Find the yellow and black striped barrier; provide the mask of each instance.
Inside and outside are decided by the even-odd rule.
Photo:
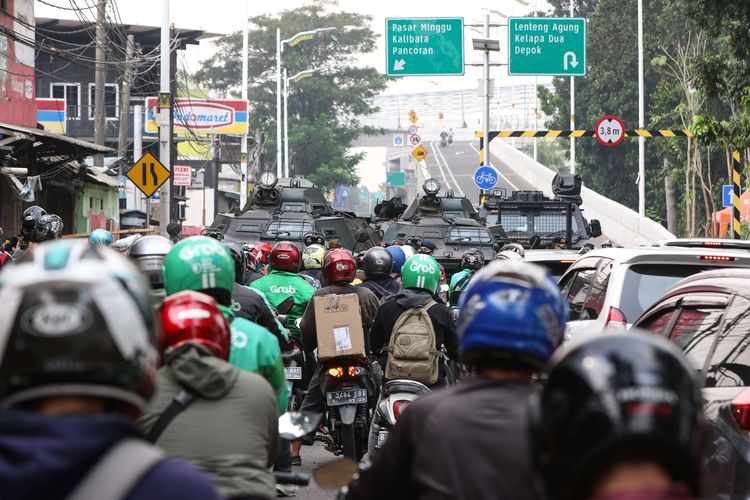
[[[575,138],[588,137],[595,137],[595,130],[503,130],[501,131],[489,131],[490,141],[496,137],[505,138],[564,138],[571,137]],[[694,137],[693,132],[687,129],[677,130],[637,129],[630,129],[625,131],[625,137],[644,137],[648,138],[671,137]],[[480,131],[475,133],[475,137],[483,139],[484,133]]]
[[[732,155],[734,161],[733,162],[732,180],[733,192],[732,217],[731,230],[732,239],[740,239],[741,227],[741,222],[740,218],[741,210],[740,206],[741,198],[740,188],[741,176],[741,171],[742,167],[741,162],[741,156],[739,151],[735,150]]]

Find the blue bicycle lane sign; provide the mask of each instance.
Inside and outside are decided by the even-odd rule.
[[[499,175],[493,166],[485,165],[478,168],[474,173],[473,179],[478,189],[487,190],[494,188],[497,184]]]

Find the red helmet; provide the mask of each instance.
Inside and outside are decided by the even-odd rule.
[[[300,269],[302,260],[300,250],[293,244],[287,241],[283,241],[278,243],[271,249],[269,257],[269,265],[271,270],[275,270],[293,272],[297,273]]]
[[[354,256],[347,250],[343,249],[335,249],[328,252],[325,256],[323,262],[323,271],[327,283],[335,283],[339,282],[350,283],[355,277],[357,267]]]
[[[220,358],[228,361],[230,352],[230,328],[215,300],[209,296],[195,291],[184,291],[167,297],[160,307],[159,312],[163,331],[160,343],[160,348],[162,355],[169,349],[178,347],[187,342],[198,344],[207,348]]]
[[[257,261],[263,264],[269,264],[269,256],[272,249],[272,246],[266,243],[259,242],[254,245],[254,252],[256,255]]]

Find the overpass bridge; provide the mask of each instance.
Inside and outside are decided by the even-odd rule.
[[[429,153],[423,162],[418,162],[409,155],[414,146],[393,147],[393,134],[409,135],[405,130],[391,130],[380,136],[362,137],[352,145],[357,150],[385,158],[386,168],[408,170],[406,190],[410,198],[419,194],[421,183],[428,177],[433,177],[441,181],[446,189],[451,189],[458,195],[464,195],[477,204],[480,192],[473,182],[473,174],[478,165],[479,151],[479,141],[473,137],[473,129],[454,129],[454,143],[444,148],[439,146],[441,129],[422,129],[420,133],[422,144]],[[600,220],[604,234],[619,245],[628,246],[649,245],[658,240],[675,237],[660,224],[584,186],[581,194],[583,201],[581,208],[586,218]],[[509,192],[515,190],[531,190],[542,191],[550,197],[552,180],[556,172],[543,165],[511,145],[508,140],[497,138],[491,141],[491,163],[501,175],[497,187],[504,188]]]

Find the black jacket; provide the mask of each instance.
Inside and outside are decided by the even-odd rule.
[[[235,283],[233,290],[233,300],[231,308],[235,313],[237,317],[243,318],[266,328],[280,341],[281,345],[285,345],[286,341],[283,334],[280,329],[273,312],[262,296],[256,291],[247,287]]]
[[[382,299],[386,294],[395,294],[401,292],[401,286],[399,282],[389,275],[389,276],[374,278],[369,278],[362,281],[358,286],[368,288],[376,295],[378,299]],[[387,293],[383,293],[384,289]]]
[[[413,402],[401,416],[382,449],[378,453],[371,467],[361,472],[358,480],[351,484],[347,500],[385,499],[436,500],[493,500],[498,499],[531,500],[537,499],[530,474],[529,444],[527,434],[527,399],[535,388],[528,382],[497,381],[483,378],[470,378],[454,386],[434,392]]]
[[[386,356],[381,356],[380,352],[383,348],[388,346],[393,328],[400,315],[408,308],[421,306],[429,301],[432,297],[429,292],[406,289],[400,293],[390,296],[380,307],[370,330],[370,346],[374,354],[380,357],[381,364],[385,370],[387,360]],[[452,313],[442,304],[438,303],[427,310],[436,333],[436,346],[445,345],[450,359],[457,359],[458,353],[458,341]]]

